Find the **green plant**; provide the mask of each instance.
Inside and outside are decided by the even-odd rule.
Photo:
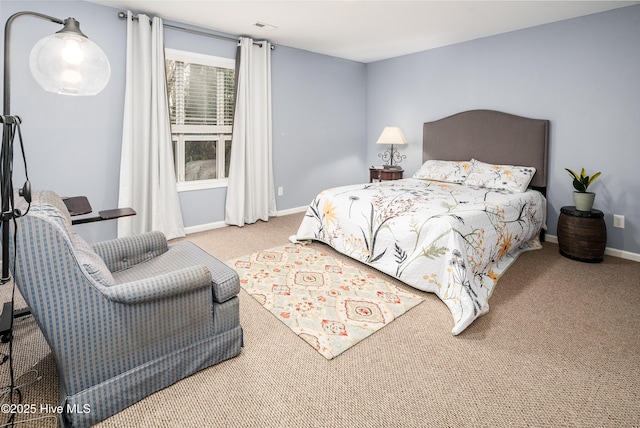
[[[565,169],[573,179],[573,186],[577,191],[582,193],[586,192],[588,187],[601,175],[601,172],[597,172],[591,176],[587,176],[584,168],[581,169],[580,175],[570,169],[566,168]]]

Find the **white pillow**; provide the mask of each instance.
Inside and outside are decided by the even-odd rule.
[[[440,181],[458,184],[464,183],[472,167],[472,163],[468,161],[455,161],[433,160],[427,160],[413,176],[413,178]]]
[[[464,184],[470,186],[481,187],[496,190],[502,190],[512,192],[525,192],[536,171],[534,167],[517,166],[509,165],[495,165],[482,162],[472,158],[473,167]]]

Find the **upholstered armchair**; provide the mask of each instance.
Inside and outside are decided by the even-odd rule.
[[[241,350],[243,335],[239,320],[239,282],[236,272],[192,243],[185,241],[169,246],[163,234],[155,232],[90,245],[71,230],[71,219],[62,199],[50,190],[35,193],[29,212],[16,220],[15,281],[53,353],[58,368],[60,405],[64,406],[62,425],[82,427],[97,423],[149,395],[209,366],[238,355]]]

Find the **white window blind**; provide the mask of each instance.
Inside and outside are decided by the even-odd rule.
[[[172,126],[177,181],[179,190],[188,190],[226,185],[230,153],[234,106],[235,60],[220,58],[181,51],[166,49],[167,86],[170,118]]]
[[[233,92],[234,70],[197,64],[168,60],[167,69],[170,114],[172,123],[176,125],[217,126],[231,125],[233,121],[233,113],[234,101]]]

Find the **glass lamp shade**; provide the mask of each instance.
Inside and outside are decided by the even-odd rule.
[[[102,50],[79,31],[76,20],[72,20],[77,30],[67,31],[67,24],[65,20],[65,28],[59,32],[41,39],[32,49],[30,55],[30,69],[35,79],[46,91],[68,95],[95,95],[102,91],[110,79],[110,65],[108,59]]]

